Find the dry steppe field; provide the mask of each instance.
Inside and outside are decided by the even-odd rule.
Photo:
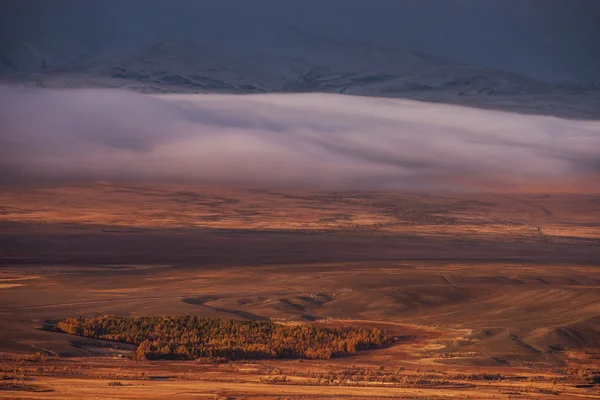
[[[368,192],[228,189],[187,186],[118,185],[97,183],[41,187],[2,188],[0,197],[0,398],[55,399],[117,398],[124,399],[246,399],[355,399],[378,398],[432,399],[600,399],[600,194],[589,191],[558,191],[466,193]],[[106,315],[127,316],[188,315],[340,328],[349,327],[379,328],[395,340],[389,344],[343,357],[320,360],[133,360],[134,345],[87,338],[48,330],[52,323],[66,317]]]

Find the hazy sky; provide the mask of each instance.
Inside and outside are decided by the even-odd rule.
[[[78,90],[37,90],[0,87],[0,124],[3,128],[0,138],[0,182],[16,182],[91,179],[167,182],[225,183],[257,186],[281,185],[363,189],[406,188],[432,188],[463,189],[562,184],[587,178],[600,170],[600,122],[564,120],[552,117],[530,116],[402,100],[319,94],[228,95],[173,95],[151,96],[131,92],[94,89]]]
[[[9,54],[17,42],[44,43],[44,51],[72,55],[65,47],[75,49],[77,54],[89,55],[130,40],[143,42],[165,37],[192,40],[210,40],[211,35],[226,34],[236,30],[247,31],[268,30],[279,25],[293,26],[328,38],[360,40],[385,48],[401,48],[430,53],[467,62],[524,73],[543,79],[564,80],[600,79],[600,0],[320,0],[287,1],[275,0],[162,0],[103,0],[5,0],[0,3],[0,54]]]

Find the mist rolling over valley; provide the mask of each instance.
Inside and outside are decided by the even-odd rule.
[[[63,181],[100,180],[193,183],[301,187],[372,189],[464,189],[504,187],[518,184],[523,191],[530,185],[559,185],[588,178],[598,173],[600,154],[600,123],[595,121],[575,121],[549,117],[518,114],[412,101],[326,94],[204,95],[145,95],[123,91],[99,89],[79,89],[63,90],[2,88],[0,99],[5,105],[0,112],[0,122],[4,128],[1,164],[3,180]]]

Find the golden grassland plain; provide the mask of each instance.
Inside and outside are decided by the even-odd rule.
[[[454,194],[450,193],[334,192],[243,190],[165,186],[91,184],[28,188],[5,188],[0,193],[0,398],[57,399],[106,398],[138,399],[187,398],[320,399],[331,398],[486,399],[600,399],[600,194],[579,192]],[[135,360],[135,346],[44,330],[54,322],[68,317],[105,315],[156,316],[184,315],[293,324],[313,324],[326,328],[377,328],[395,340],[388,345],[326,360]]]

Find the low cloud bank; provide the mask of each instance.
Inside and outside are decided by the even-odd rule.
[[[368,98],[323,94],[220,95],[172,95],[152,96],[123,91],[99,90],[40,90],[1,87],[0,92],[0,182],[96,180],[176,183],[183,182],[253,186],[292,186],[367,189],[408,188],[462,188],[563,183],[599,174],[600,169],[600,122],[564,120],[558,118],[522,115],[403,100]]]

